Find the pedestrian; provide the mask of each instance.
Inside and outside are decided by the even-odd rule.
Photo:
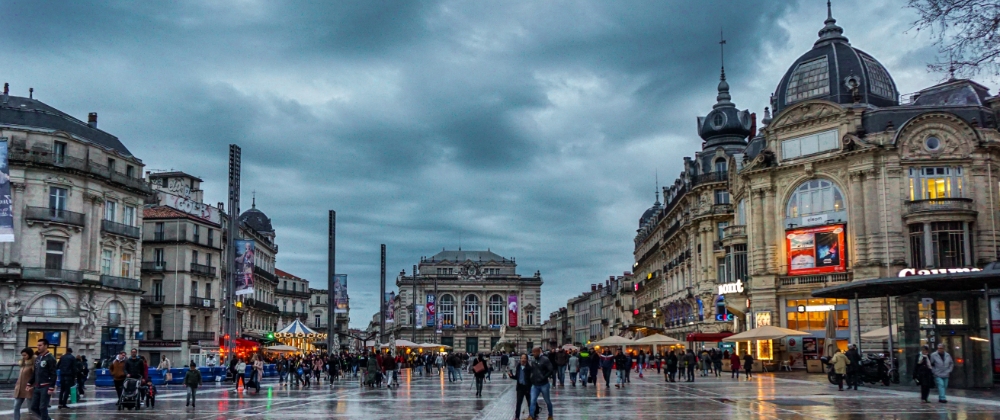
[[[859,376],[860,372],[861,356],[856,344],[849,344],[848,351],[844,354],[850,362],[847,368],[847,383],[848,389],[852,389],[857,390],[860,382],[861,382]]]
[[[939,403],[947,403],[945,391],[948,385],[950,375],[954,367],[954,362],[952,357],[949,353],[945,352],[945,347],[943,343],[937,344],[937,351],[933,353],[929,357],[934,378],[935,383],[937,387],[939,396]]]
[[[646,362],[646,355],[643,350],[640,350],[637,358],[636,371],[639,375],[639,378],[643,378],[645,364]]]
[[[32,392],[32,399],[30,411],[41,418],[41,420],[51,420],[48,414],[48,411],[51,395],[54,391],[57,377],[57,363],[55,357],[48,351],[48,342],[44,339],[37,340],[37,355],[34,362],[34,371],[25,388],[27,391]]]
[[[110,371],[118,399],[120,398],[123,390],[123,386],[124,382],[127,377],[126,368],[125,370],[126,361],[125,352],[121,351],[113,361],[110,366]]]
[[[246,386],[246,377],[245,379],[246,364],[242,358],[238,358],[237,363],[235,368],[237,389],[241,386]]]
[[[721,377],[723,361],[723,356],[721,352],[713,348],[711,355],[711,360],[713,365],[713,369],[716,377]]]
[[[578,355],[578,362],[579,368],[578,377],[582,386],[586,387],[589,380],[590,368],[590,362],[589,358],[593,356],[588,348],[583,348]]]
[[[626,358],[626,367],[624,373],[624,377],[625,383],[630,383],[630,373],[634,367],[636,358],[634,354],[626,351],[624,355]]]
[[[667,354],[665,358],[665,370],[666,378],[665,378],[667,382],[676,382],[676,376],[678,365],[678,359],[677,355],[675,351],[671,350]]]
[[[697,356],[689,348],[683,358],[683,365],[685,369],[686,373],[686,382],[695,382],[695,371],[698,361]]]
[[[34,373],[34,350],[29,347],[25,347],[21,352],[21,359],[17,362],[20,369],[13,396],[15,400],[13,412],[14,420],[19,420],[21,408],[25,400],[32,397],[28,384]]]
[[[576,387],[576,382],[580,368],[580,360],[578,354],[575,350],[570,356],[568,361],[567,368],[571,382],[571,386]]]
[[[172,374],[170,371],[171,367],[171,361],[165,356],[161,356],[161,360],[157,367],[157,369],[163,372],[164,380],[165,378],[165,383],[170,383],[172,380]]]
[[[560,348],[555,354],[554,359],[554,363],[556,367],[557,371],[558,381],[560,387],[564,387],[565,375],[566,371],[569,361],[569,357],[566,351]],[[553,377],[553,386],[555,386],[557,378]]]
[[[131,351],[131,356],[125,361],[125,372],[129,378],[142,379],[148,375],[148,371],[142,359],[138,356],[137,349],[133,348]]]
[[[603,354],[600,357],[601,368],[604,379],[606,384],[606,388],[610,388],[610,380],[611,372],[614,366],[614,357],[606,347]],[[595,384],[596,387],[596,381]]]
[[[256,393],[260,393],[260,383],[263,376],[263,372],[264,366],[263,361],[256,355],[254,355],[252,361],[253,359],[252,368],[252,381],[253,381]]]
[[[930,348],[926,345],[921,347],[921,352],[918,356],[914,376],[914,381],[920,385],[921,393],[921,401],[924,403],[929,403],[928,397],[931,387],[934,382],[934,377],[929,356],[930,352]]]
[[[850,363],[850,361],[845,354],[836,348],[834,356],[828,362],[834,366],[835,379],[838,385],[839,391],[843,391],[843,381],[847,371],[847,367]]]
[[[234,385],[237,381],[237,370],[238,358],[234,356],[230,356],[229,368],[228,369],[229,375]]]
[[[698,355],[698,359],[700,364],[701,370],[701,376],[704,377],[708,376],[708,373],[711,368],[711,360],[710,355],[707,349],[703,348],[701,352]]]
[[[67,348],[65,353],[60,357],[57,365],[57,369],[62,380],[59,382],[61,383],[58,401],[58,408],[63,409],[68,409],[68,406],[71,389],[75,384],[76,373],[76,360],[73,354],[72,348]]]
[[[520,356],[519,362],[512,371],[507,371],[507,375],[516,382],[515,388],[516,392],[516,403],[514,420],[519,420],[522,406],[522,401],[527,401],[529,410],[531,406],[530,396],[531,390],[531,374],[527,353]],[[529,414],[529,418],[532,416]]]
[[[196,392],[198,387],[202,384],[202,380],[200,372],[198,371],[194,362],[191,362],[184,378],[184,384],[187,389],[186,406],[190,405],[193,409],[195,407],[196,399]]]
[[[77,380],[76,380],[78,392],[78,402],[83,402],[85,395],[85,384],[89,376],[90,369],[86,355],[82,355],[77,358],[76,364],[77,368]]]
[[[729,357],[731,365],[731,378],[738,379],[740,375],[740,367],[741,369],[740,358],[735,350]]]
[[[591,383],[596,387],[597,387],[599,373],[601,370],[601,357],[596,348],[591,350],[588,358],[589,367],[588,378]]]
[[[511,359],[506,352],[501,352],[500,359],[500,367],[502,373],[503,371],[505,375],[509,370],[510,361]]]
[[[489,369],[488,365],[482,354],[479,354],[473,363],[472,370],[474,375],[476,391],[476,397],[482,397],[482,389],[484,380]]]
[[[626,376],[626,372],[628,372],[630,368],[629,358],[623,354],[622,350],[618,350],[614,358],[615,369],[617,373],[616,383],[615,388],[625,387]]]
[[[553,408],[551,401],[549,379],[553,376],[555,368],[547,356],[543,355],[541,347],[536,347],[533,349],[534,361],[531,365],[531,377],[532,387],[530,393],[530,413],[529,420],[538,419],[538,412],[537,399],[540,394],[545,402],[548,415],[548,420],[552,420]]]
[[[278,373],[279,379],[279,387],[284,386],[286,381],[286,377],[288,373],[288,360],[283,356],[285,355],[280,355],[276,363],[276,369]]]
[[[743,366],[746,376],[747,381],[752,378],[752,370],[754,359],[752,355],[748,351],[743,358]]]
[[[656,354],[655,359],[655,366],[657,370],[657,374],[660,374],[664,357],[662,350],[660,353]]]
[[[367,360],[366,381],[369,386],[373,388],[377,385],[379,385],[380,367],[379,369],[378,355],[376,354],[374,355],[370,355]]]
[[[396,375],[397,363],[394,357],[389,356],[383,357],[383,364],[382,366],[385,372],[386,378],[386,385],[387,389],[391,389],[393,384],[397,383],[397,373]]]

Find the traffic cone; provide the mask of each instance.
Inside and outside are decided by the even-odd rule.
[[[244,392],[244,382],[243,377],[239,377],[237,383],[237,392],[242,393]]]

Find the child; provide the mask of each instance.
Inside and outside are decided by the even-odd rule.
[[[189,369],[186,373],[184,379],[184,384],[188,389],[186,406],[189,405],[193,408],[195,407],[196,390],[201,385],[202,381],[200,372],[196,369],[196,365],[193,361],[189,367]]]
[[[156,387],[151,380],[145,380],[146,384],[145,385],[145,390],[144,394],[146,398],[146,406],[151,408],[155,408],[155,397],[157,393]]]

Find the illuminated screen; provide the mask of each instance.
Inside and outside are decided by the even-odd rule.
[[[786,249],[788,257],[789,275],[815,274],[845,271],[846,265],[844,231],[845,233],[845,225],[829,225],[818,227],[797,229],[786,231]]]

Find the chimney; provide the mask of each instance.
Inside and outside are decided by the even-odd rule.
[[[218,208],[220,212],[224,212],[224,203],[222,202],[218,202],[217,204],[217,208]]]
[[[97,128],[97,113],[95,112],[90,112],[88,115],[88,121],[87,125],[92,128]]]
[[[596,284],[591,284],[591,291],[596,291],[597,289],[597,288]]]
[[[33,99],[33,91],[34,91],[33,87],[30,87],[29,90],[29,99]]]
[[[4,83],[4,85],[2,101],[3,105],[8,103],[9,96],[9,83]]]

